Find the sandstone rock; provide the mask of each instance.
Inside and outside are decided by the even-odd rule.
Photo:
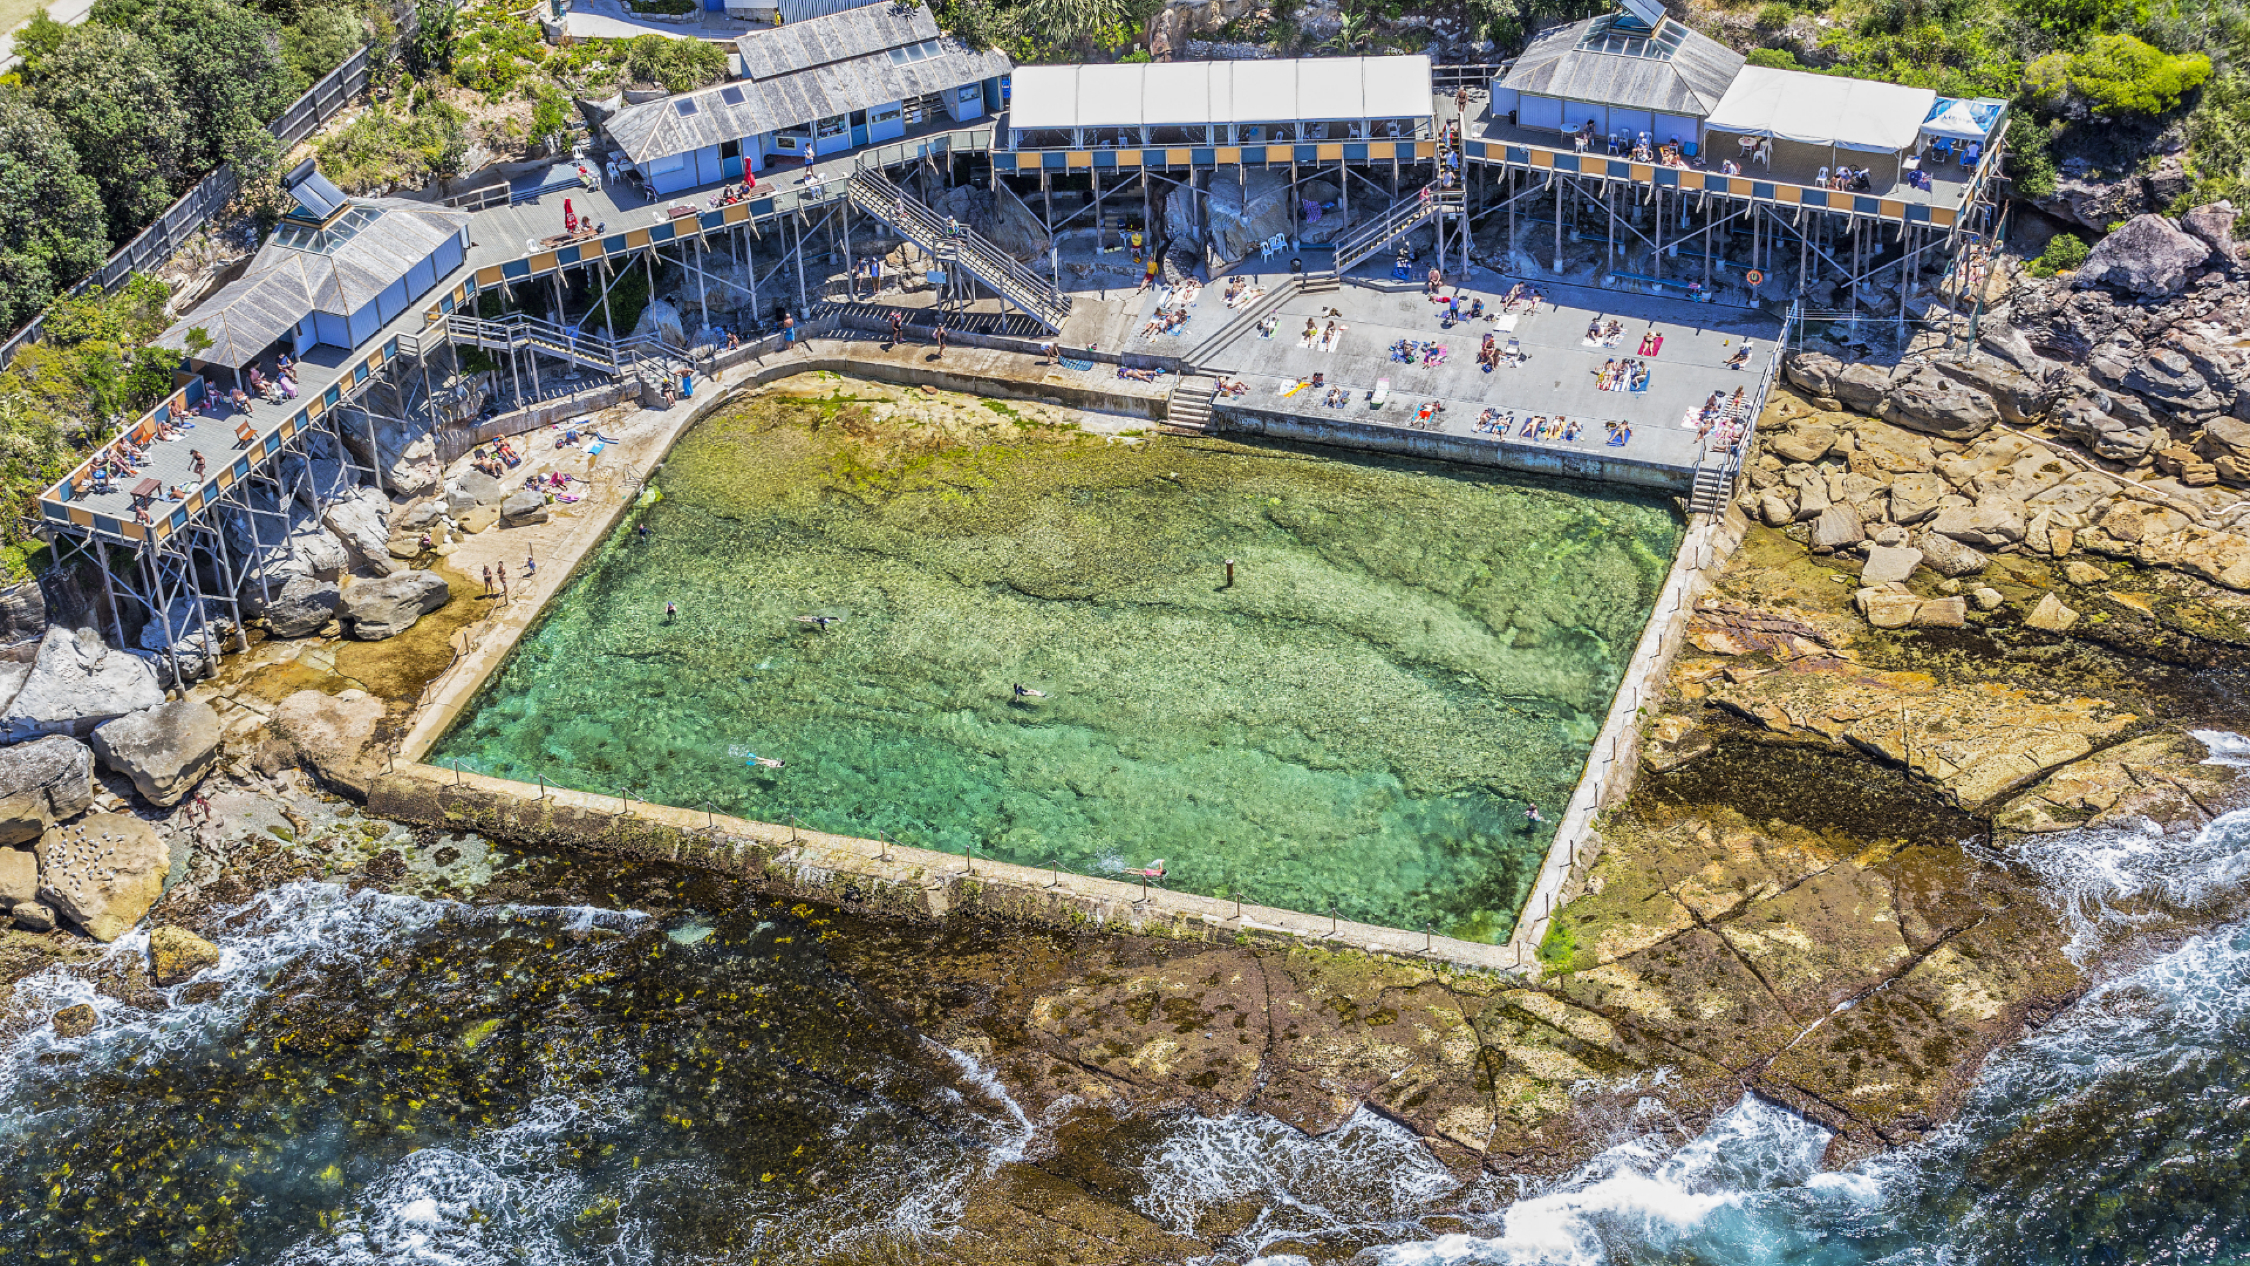
[[[500,521],[501,511],[499,507],[491,506],[480,506],[463,514],[458,521],[459,529],[466,534],[475,534],[491,528]]]
[[[2052,591],[2046,593],[2025,621],[2029,627],[2055,633],[2065,632],[2079,619],[2079,613],[2065,606]]]
[[[1979,587],[1970,594],[1970,598],[1977,609],[1981,611],[1995,610],[2004,603],[2004,595],[1997,590],[1989,587]]]
[[[2175,533],[2192,525],[2193,521],[2188,516],[2170,508],[2136,500],[2121,500],[2111,504],[2103,510],[2097,521],[2103,532],[2111,538],[2134,543]]]
[[[42,901],[97,940],[108,943],[132,928],[160,896],[170,866],[168,845],[149,824],[127,813],[94,813],[73,824],[49,828],[38,844]]]
[[[1915,546],[1923,553],[1922,563],[1944,577],[1957,577],[1974,574],[1983,570],[1989,563],[1988,557],[1976,549],[1951,537],[1935,532],[1922,532],[1914,538]]]
[[[38,639],[47,628],[47,608],[42,589],[36,581],[28,581],[0,591],[0,645],[13,646]]]
[[[189,681],[199,680],[213,672],[226,652],[234,646],[237,630],[232,620],[217,612],[215,603],[200,608],[191,596],[176,597],[161,619],[152,617],[142,628],[138,641],[144,658],[154,666],[160,686],[177,684],[175,677]]]
[[[107,647],[93,629],[74,631],[58,628],[49,629],[28,674],[0,717],[0,741],[13,742],[42,734],[88,735],[97,724],[162,703],[164,694],[152,665],[136,657]]]
[[[94,1030],[98,1021],[98,1014],[90,1004],[82,1003],[60,1009],[51,1016],[51,1025],[57,1036],[71,1041],[86,1036]]]
[[[1871,546],[1860,576],[1863,585],[1876,586],[1907,580],[1923,559],[1922,551],[1908,547]]]
[[[414,502],[402,511],[390,525],[391,534],[418,534],[446,516],[446,503],[439,498]]]
[[[2250,538],[2233,532],[2191,527],[2176,532],[2144,539],[2132,548],[2132,556],[2146,565],[2184,571],[2216,584],[2238,591],[2250,590]]]
[[[1894,524],[1883,526],[1870,537],[1875,544],[1885,546],[1901,546],[1909,543],[1910,534],[1904,527]]]
[[[445,507],[448,514],[457,517],[469,510],[483,505],[499,505],[509,498],[509,488],[497,478],[471,467],[448,481],[445,492]]]
[[[383,640],[406,631],[423,616],[443,608],[451,596],[447,582],[434,571],[404,570],[383,578],[358,582],[345,591],[337,614],[347,634],[357,640]]]
[[[2115,409],[2128,397],[2111,395],[2105,392],[2098,396],[2076,396],[2058,406],[2052,418],[2058,430],[2079,440],[2104,459],[2135,464],[2158,444],[2159,432],[2153,421],[2142,422],[2120,416],[2104,408],[2104,403]]]
[[[1866,538],[1858,512],[1849,505],[1832,504],[1814,521],[1811,531],[1811,546],[1816,552],[1827,553],[1855,544]]]
[[[1989,429],[2000,420],[2000,413],[1991,396],[1956,379],[1925,367],[1890,384],[1890,389],[1876,411],[1880,418],[1904,427],[1957,440],[1972,439]]]
[[[170,926],[153,929],[148,939],[152,978],[157,985],[168,987],[182,982],[205,968],[215,966],[221,961],[221,952],[217,946],[187,930]]]
[[[2028,499],[2027,507],[2035,510],[2045,508],[2082,515],[2099,503],[2110,500],[2122,490],[2122,484],[2111,476],[2091,471],[2082,471]]]
[[[2174,731],[2134,738],[2050,771],[2045,781],[2010,801],[1994,814],[1995,824],[2010,830],[2038,833],[2153,822],[2164,827],[2203,822],[2212,804],[2230,799],[2241,772],[2231,766],[2207,763],[2208,749],[2191,736]]]
[[[1786,526],[1795,521],[1795,503],[1784,491],[1776,489],[1760,494],[1758,505],[1760,519],[1766,526],[1778,528]]]
[[[1843,368],[1842,362],[1832,356],[1815,352],[1796,352],[1785,360],[1785,373],[1790,382],[1814,397],[1833,397],[1836,378]]]
[[[1989,396],[2002,417],[2009,422],[2021,424],[2043,415],[2053,402],[2054,390],[2020,370],[1985,357],[1937,360],[1934,365],[1939,372]]]
[[[1807,425],[1780,432],[1769,439],[1767,446],[1769,450],[1790,462],[1810,463],[1822,460],[1835,444],[1838,433],[1835,429],[1814,425]]]
[[[323,514],[322,523],[345,547],[355,566],[367,569],[377,575],[386,575],[397,568],[388,550],[389,532],[386,520],[391,509],[390,502],[376,488],[362,487],[353,490],[330,505]]]
[[[153,804],[167,807],[179,803],[208,772],[220,754],[221,722],[209,703],[180,699],[105,724],[94,730],[93,747],[109,768],[130,778],[141,796]]]
[[[1944,510],[1928,524],[1928,531],[1990,551],[2022,540],[2025,534],[2025,523],[2019,511],[2005,503]]]
[[[219,507],[218,520],[228,540],[243,559],[237,571],[247,589],[263,584],[259,597],[269,596],[296,575],[312,575],[333,579],[350,567],[350,553],[340,541],[320,523],[314,512],[293,497],[277,498],[269,488],[248,485],[234,493],[248,503],[250,511],[231,504]]]
[[[2108,572],[2096,565],[2085,561],[2073,560],[2064,564],[2064,573],[2066,580],[2074,586],[2087,587],[2105,582],[2108,578]]]
[[[2185,286],[2190,270],[2204,263],[2212,253],[2210,245],[2176,228],[2170,221],[2160,215],[2146,214],[2136,216],[2097,243],[2073,280],[2078,287],[2104,285],[2139,296],[2166,296],[2179,293]]]
[[[2188,233],[2205,243],[2220,260],[2229,264],[2238,262],[2239,248],[2234,238],[2234,226],[2238,213],[2230,201],[2222,200],[2191,209],[2180,217],[2181,227]]]
[[[499,518],[501,523],[510,527],[529,526],[549,521],[550,511],[546,497],[541,493],[527,489],[515,493],[507,498],[500,508]]]
[[[1878,366],[1861,362],[1843,366],[1837,373],[1834,380],[1834,397],[1850,409],[1865,413],[1873,413],[1889,392],[1891,385],[1889,372]]]
[[[1917,472],[1897,475],[1890,485],[1890,518],[1896,524],[1911,524],[1926,519],[1937,512],[1939,500],[1947,494],[1947,485],[1941,477],[1932,473]]]
[[[1921,603],[1913,614],[1912,622],[1915,627],[1962,627],[1966,624],[1967,602],[1963,597],[1954,596],[1935,599]]]
[[[1892,629],[1906,627],[1912,622],[1921,603],[1914,595],[1895,591],[1887,587],[1865,587],[1855,592],[1855,604],[1871,625],[1880,628]]]
[[[315,690],[301,690],[283,698],[273,717],[273,726],[308,763],[328,777],[344,776],[345,781],[369,744],[385,712],[384,702],[359,689],[348,689],[332,696]]]
[[[49,826],[84,813],[93,804],[92,753],[84,744],[66,736],[51,736],[0,749],[0,845],[35,842]],[[0,885],[0,904],[7,904],[8,889]],[[30,900],[35,893],[25,892],[15,899]]]
[[[0,848],[0,909],[8,909],[19,903],[33,901],[37,896],[37,862],[35,852],[26,849]]]
[[[1825,479],[1816,475],[1802,481],[1799,487],[1796,520],[1802,522],[1810,522],[1816,519],[1829,508],[1831,504]]]
[[[9,908],[9,912],[17,927],[27,932],[52,932],[56,926],[56,915],[51,907],[34,901],[22,901]]]
[[[1936,468],[1936,458],[1932,441],[1919,434],[1876,419],[1859,419],[1854,429],[1854,450],[1846,457],[1849,470],[1890,480],[1901,474],[1927,472]]]
[[[302,575],[292,579],[281,591],[278,597],[264,608],[264,617],[268,633],[277,638],[298,638],[316,633],[330,621],[341,601],[341,590],[335,582]]]

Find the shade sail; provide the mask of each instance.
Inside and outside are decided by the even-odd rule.
[[[1745,65],[1705,124],[1710,129],[1869,152],[1898,152],[1913,146],[1936,99],[1935,91],[1872,81]]]
[[[1993,99],[1968,99],[1938,98],[1920,129],[1927,135],[1969,140],[1984,140],[1998,122],[2006,103]]]

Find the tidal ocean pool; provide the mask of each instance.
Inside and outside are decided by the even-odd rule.
[[[782,391],[742,402],[682,438],[635,512],[568,585],[431,757],[469,770],[895,842],[1101,876],[1163,860],[1172,888],[1479,939],[1505,936],[1553,829],[1527,830],[1527,801],[1558,819],[1668,568],[1680,527],[1662,501],[1437,464],[1194,438],[1123,439],[1033,423],[997,402],[964,405],[830,379],[819,396]]]

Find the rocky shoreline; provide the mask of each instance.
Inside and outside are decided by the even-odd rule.
[[[1210,945],[799,904],[774,916],[821,928],[826,960],[910,1027],[985,1063],[1029,1112],[1063,1114],[1036,1151],[978,1194],[931,1260],[1130,1262],[1222,1251],[1255,1211],[1215,1210],[1193,1238],[1169,1235],[1132,1208],[1137,1124],[1169,1112],[1259,1112],[1318,1135],[1369,1109],[1410,1128],[1456,1173],[1553,1174],[1584,1160],[1652,1093],[1690,1131],[1752,1089],[1836,1130],[1831,1164],[1923,1137],[1954,1110],[1985,1056],[2065,1009],[2090,983],[2075,931],[2020,842],[2086,828],[2192,829],[2243,801],[2235,774],[2193,731],[2239,728],[2250,565],[2227,415],[2206,416],[2219,374],[2138,431],[2087,419],[2088,389],[1987,360],[1870,367],[1810,353],[1763,419],[1738,509],[1756,522],[1699,609],[1660,710],[1645,716],[1641,783],[1600,825],[1601,856],[1555,921],[1533,982],[1305,946]],[[63,732],[0,750],[0,895],[53,911],[44,930],[36,908],[0,941],[0,1009],[7,1031],[76,1031],[89,1015],[26,1015],[8,1003],[8,984],[99,951],[69,926],[114,937],[147,916],[150,952],[101,986],[150,1001],[149,981],[191,977],[229,910],[280,884],[309,879],[472,903],[543,901],[664,909],[761,899],[753,888],[663,866],[546,855],[509,842],[407,828],[372,817],[317,777],[379,747],[461,632],[465,569],[510,551],[528,527],[442,540],[449,601],[394,643],[352,644],[341,626],[267,640],[231,674],[168,702],[147,660],[58,629],[25,661],[13,711]],[[24,688],[68,671],[125,701],[50,716]],[[2122,378],[2170,353],[2160,334],[2121,369],[2100,417],[2131,423]],[[2143,935],[2176,934],[2217,912],[2151,907]],[[2051,284],[2025,282],[2011,320],[2035,310]],[[1293,1250],[1332,1261],[1352,1248],[1322,1243]]]

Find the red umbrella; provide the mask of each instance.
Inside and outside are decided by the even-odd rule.
[[[564,206],[564,215],[566,232],[573,233],[577,232],[577,219],[573,210],[571,200],[566,198]]]

